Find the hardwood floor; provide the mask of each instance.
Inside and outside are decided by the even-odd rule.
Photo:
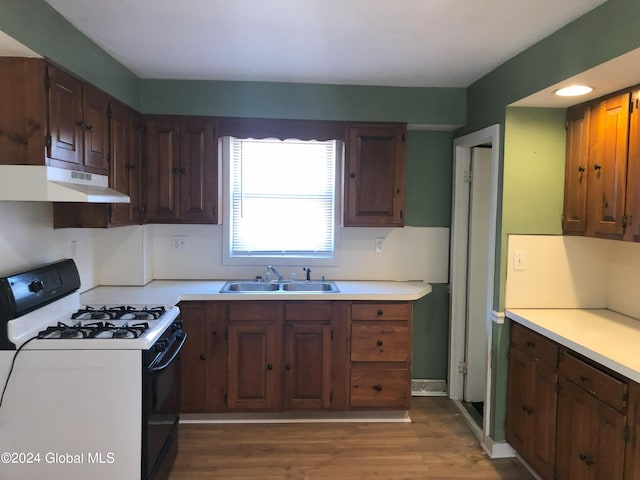
[[[532,479],[517,459],[489,460],[449,400],[442,397],[419,397],[412,400],[411,423],[312,423],[278,424],[189,424],[180,426],[180,447],[170,480],[213,479],[309,480],[324,479],[338,480],[363,479],[514,479]]]

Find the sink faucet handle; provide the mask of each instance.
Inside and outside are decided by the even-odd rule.
[[[310,279],[311,269],[308,267],[303,267],[303,271],[307,272],[306,273],[306,280],[309,281],[310,281]]]

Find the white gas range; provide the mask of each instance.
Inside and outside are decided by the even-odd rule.
[[[79,276],[73,260],[62,261],[0,278],[0,480],[19,478],[23,480],[49,478],[80,479],[162,479],[167,477],[176,454],[180,391],[179,353],[186,338],[176,306],[165,305],[116,305],[80,306],[78,300]]]

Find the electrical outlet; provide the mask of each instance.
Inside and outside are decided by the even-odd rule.
[[[525,251],[520,250],[516,250],[513,254],[513,270],[516,271],[524,271],[525,269],[525,259],[526,255]]]
[[[178,235],[176,235],[171,237],[171,242],[172,250],[185,250],[186,246],[186,236]]]
[[[375,252],[378,253],[382,253],[383,249],[383,244],[384,238],[378,237],[379,238],[375,238]]]

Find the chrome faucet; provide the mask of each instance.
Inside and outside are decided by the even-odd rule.
[[[306,273],[306,280],[308,283],[311,279],[310,280],[311,269],[308,267],[303,267],[303,271],[307,272]]]
[[[281,281],[282,283],[284,276],[277,271],[272,265],[268,265],[267,268],[269,270],[274,273],[280,283]]]

